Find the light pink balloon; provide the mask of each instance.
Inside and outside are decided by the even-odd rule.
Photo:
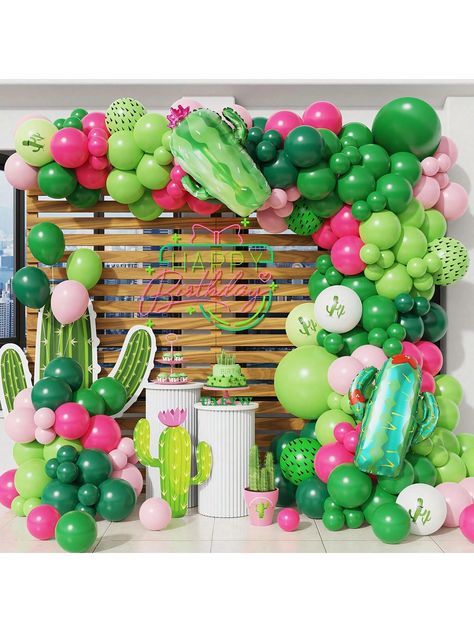
[[[128,460],[130,464],[134,464],[134,465],[138,463],[139,461],[138,457],[136,454],[133,456],[128,457]]]
[[[118,449],[113,449],[109,454],[109,458],[112,464],[113,470],[117,471],[121,470],[125,468],[128,462],[127,455]]]
[[[439,168],[439,172],[444,173],[446,173],[451,167],[451,160],[447,154],[443,153],[436,153],[436,158],[438,162]]]
[[[124,453],[128,458],[134,456],[135,454],[135,448],[133,439],[129,437],[125,437],[120,440],[117,449]]]
[[[370,344],[365,344],[367,345],[362,345],[355,350],[351,355],[362,364],[363,367],[368,367],[373,366],[380,369],[383,364],[387,359],[387,357],[381,348]]]
[[[16,125],[15,130],[23,123],[28,120],[35,119],[50,120],[49,118],[42,114],[38,113],[31,113],[23,116],[17,121]]]
[[[421,161],[422,172],[424,176],[434,176],[438,173],[439,165],[437,160],[434,156],[430,156]]]
[[[51,296],[51,308],[55,317],[60,323],[64,325],[72,323],[79,319],[84,313],[87,308],[89,300],[89,295],[87,290],[82,284],[77,281],[71,280],[65,280],[58,284],[54,289]]]
[[[473,503],[474,501],[474,477],[468,477],[459,482],[459,483],[463,488],[467,490],[471,497]]]
[[[312,236],[314,243],[321,248],[329,251],[338,239],[337,235],[331,229],[329,221],[325,221]]]
[[[274,213],[273,209],[269,208],[257,212],[257,219],[259,226],[267,232],[275,234],[285,232],[288,228],[288,227],[284,219],[278,216]]]
[[[286,191],[288,201],[293,202],[298,200],[301,196],[301,195],[296,185],[294,185],[287,188]]]
[[[334,442],[322,446],[317,452],[314,459],[314,469],[319,479],[326,483],[332,471],[338,466],[344,463],[353,463],[354,459],[354,455],[350,452],[339,442]]]
[[[364,367],[360,361],[350,356],[342,356],[344,357],[337,358],[330,366],[328,370],[328,382],[331,388],[339,394],[343,395],[348,392],[353,380],[356,376]]]
[[[413,189],[413,196],[423,205],[425,209],[429,209],[435,206],[439,198],[440,192],[440,188],[438,183],[434,177],[422,176]]]
[[[134,464],[129,463],[121,470],[116,470],[112,472],[111,478],[119,478],[128,482],[133,488],[137,497],[139,496],[143,488],[144,480],[143,482],[143,477],[140,471]]]
[[[269,199],[269,204],[273,209],[277,209],[281,208],[285,206],[287,202],[287,195],[285,190],[276,188],[273,189]]]
[[[331,229],[337,237],[352,236],[359,236],[359,226],[360,222],[353,217],[350,206],[345,205],[328,221]]]
[[[142,525],[147,530],[158,531],[166,528],[171,520],[171,510],[169,504],[164,500],[160,498],[150,498],[141,505],[139,512],[139,518]]]
[[[31,399],[32,387],[26,388],[19,391],[14,400],[13,409],[18,408],[30,408],[34,410],[34,406]]]
[[[464,508],[473,503],[469,492],[464,487],[457,483],[451,482],[445,482],[436,486],[436,489],[442,494],[446,501],[447,507],[447,512],[446,519],[444,523],[444,527],[459,527],[459,518]]]
[[[448,174],[439,172],[434,177],[438,183],[440,187],[441,190],[447,187],[450,183],[450,179]]]
[[[455,182],[450,182],[446,187],[441,190],[440,195],[435,208],[437,208],[444,216],[448,220],[454,220],[460,218],[467,210],[469,202],[466,190],[459,184]]]
[[[203,108],[203,104],[196,100],[188,98],[182,97],[173,103],[170,108],[178,108],[178,106],[182,106],[184,108],[189,107],[191,111]]]
[[[5,433],[14,441],[20,443],[27,443],[33,441],[35,438],[35,434],[36,426],[34,422],[34,410],[30,408],[15,408],[5,416]]]
[[[423,365],[423,356],[421,352],[414,343],[407,341],[402,341],[402,353],[407,355],[413,358],[421,368]]]
[[[19,154],[14,153],[5,161],[4,171],[7,181],[14,187],[21,190],[26,190],[38,188],[38,182],[37,178],[38,174],[38,169],[27,164]]]
[[[289,201],[288,201],[285,206],[281,207],[283,208],[273,209],[273,210],[276,215],[283,218],[290,216],[293,211],[293,203]]]
[[[244,121],[248,129],[252,128],[253,120],[252,122],[252,117],[248,111],[242,106],[238,104],[234,104],[230,106],[230,107],[239,114]]]
[[[34,414],[34,421],[37,427],[44,429],[49,429],[54,425],[55,421],[55,414],[54,410],[44,407],[37,410]]]
[[[423,369],[428,372],[433,376],[437,375],[441,370],[443,363],[443,356],[441,350],[434,343],[427,341],[420,341],[415,344],[423,356]]]
[[[456,143],[450,138],[445,136],[442,136],[436,152],[435,157],[442,153],[447,154],[451,161],[452,166],[457,162],[458,156],[458,151]]]
[[[54,441],[57,435],[54,430],[50,429],[45,429],[40,427],[36,427],[35,434],[35,438],[37,442],[43,445],[48,445]]]

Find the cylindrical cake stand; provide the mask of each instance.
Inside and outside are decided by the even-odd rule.
[[[197,442],[197,417],[195,405],[200,400],[203,383],[192,382],[184,384],[166,384],[148,383],[146,387],[146,417],[150,424],[150,451],[152,456],[157,457],[159,436],[166,427],[158,419],[158,412],[172,409],[183,409],[187,411],[187,417],[183,425],[190,434],[192,447],[192,475],[195,475],[195,449]],[[161,493],[160,482],[160,472],[159,468],[146,467],[146,497],[160,497]],[[197,504],[197,491],[196,486],[190,486],[188,506],[194,508]]]
[[[248,484],[249,449],[255,442],[255,412],[259,406],[256,402],[244,405],[211,406],[198,403],[194,405],[198,412],[198,440],[207,442],[210,446],[212,451],[212,469],[210,479],[198,487],[198,510],[200,514],[214,517],[231,518],[243,516],[248,514],[243,495],[243,490]]]

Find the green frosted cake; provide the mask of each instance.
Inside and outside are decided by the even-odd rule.
[[[235,354],[228,354],[222,351],[217,357],[217,362],[212,369],[212,375],[207,378],[207,386],[218,388],[229,388],[247,387],[247,381],[244,375],[242,374],[240,365],[236,363],[236,358]]]

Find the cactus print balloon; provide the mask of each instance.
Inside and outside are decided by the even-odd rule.
[[[285,478],[296,485],[309,478],[314,477],[314,458],[321,445],[317,440],[310,438],[297,438],[290,442],[283,450],[280,459],[280,464],[281,470]]]
[[[442,266],[440,270],[434,274],[434,283],[444,286],[449,285],[459,280],[466,274],[469,264],[468,252],[463,244],[454,238],[445,237],[434,240],[428,244],[428,253],[436,253],[442,262]]]
[[[106,112],[106,118],[105,120],[107,128],[111,134],[115,132],[127,130],[132,132],[139,119],[147,113],[147,112],[143,105],[137,100],[130,98],[122,98],[115,101],[110,105]]]

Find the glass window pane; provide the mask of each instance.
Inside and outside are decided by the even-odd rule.
[[[11,282],[15,267],[14,252],[14,192],[12,186],[7,182],[4,172],[0,170],[0,341],[6,338],[12,338],[16,336],[15,325],[15,301],[12,293]]]

